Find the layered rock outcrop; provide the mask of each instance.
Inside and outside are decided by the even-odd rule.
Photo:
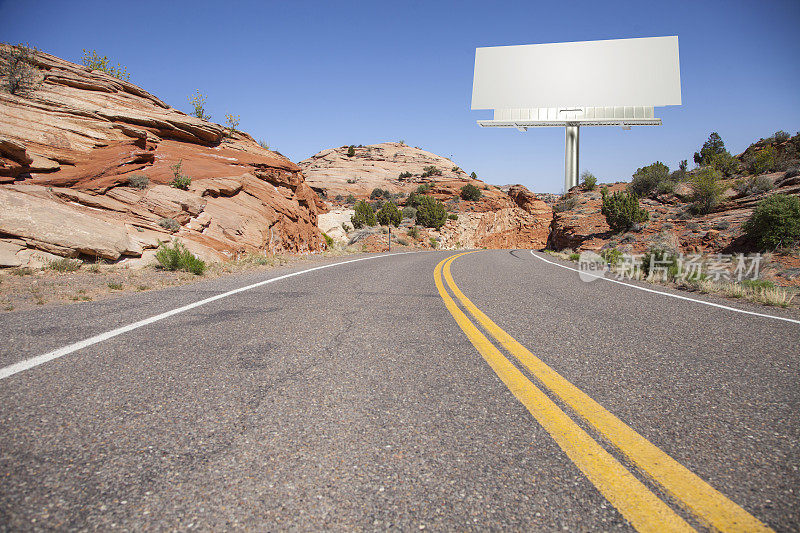
[[[447,223],[437,235],[443,247],[542,248],[546,244],[552,216],[550,207],[521,185],[513,186],[513,194],[474,178],[458,167],[452,160],[402,143],[388,142],[373,145],[353,147],[352,156],[348,146],[325,150],[299,163],[310,186],[335,206],[343,206],[351,195],[353,199],[368,199],[374,189],[379,189],[407,196],[422,186],[428,189],[425,193],[445,202],[450,212],[458,214],[458,219]],[[481,199],[467,202],[460,197],[461,189],[469,183],[481,191]]]
[[[265,149],[246,134],[184,114],[135,85],[39,51],[31,60],[41,75],[41,86],[27,97],[0,93],[0,259],[7,264],[24,263],[31,249],[58,256],[89,256],[112,260],[141,256],[144,251],[176,236],[206,259],[221,259],[243,251],[303,252],[320,250],[324,243],[317,227],[317,213],[325,206],[304,180],[300,167],[281,155]],[[192,179],[187,191],[170,187],[179,162],[181,173]],[[175,220],[180,227],[175,233],[164,227],[164,220]],[[133,176],[146,178],[135,188],[130,180]]]

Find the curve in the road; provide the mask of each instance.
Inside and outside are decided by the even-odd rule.
[[[555,397],[562,401],[646,475],[654,481],[704,524],[708,524],[718,531],[772,531],[767,526],[647,440],[548,366],[497,325],[470,301],[457,286],[451,274],[450,264],[466,252],[446,258],[438,264],[434,272],[436,286],[447,308],[472,343],[505,384],[608,500],[640,531],[678,531],[691,527],[583,430],[508,359],[498,349],[477,327],[458,306],[444,287],[445,282],[459,302],[494,339],[501,346],[515,357]]]

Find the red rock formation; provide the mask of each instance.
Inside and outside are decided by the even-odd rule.
[[[41,52],[33,60],[43,77],[41,86],[26,98],[0,92],[0,204],[10,207],[0,214],[0,246],[10,249],[32,248],[59,255],[93,255],[110,259],[138,255],[173,236],[158,224],[162,218],[173,218],[181,224],[176,236],[209,260],[241,252],[262,250],[299,252],[320,250],[323,242],[316,224],[317,213],[325,206],[305,181],[299,167],[281,155],[262,148],[248,135],[184,114],[131,83]],[[182,173],[193,179],[188,192],[168,186],[174,177],[173,165],[180,162]],[[60,220],[70,219],[87,231],[54,231]],[[150,180],[145,190],[128,186],[129,177],[142,174]],[[95,232],[121,236],[113,247],[92,237]],[[22,215],[31,219],[25,229],[14,221]]]
[[[354,147],[354,155],[348,156],[348,146],[325,150],[300,163],[309,184],[327,197],[328,201],[340,206],[347,195],[366,200],[375,188],[406,195],[413,193],[422,185],[428,187],[427,194],[445,202],[450,212],[458,213],[458,220],[446,222],[439,236],[442,247],[541,248],[545,245],[552,216],[550,207],[521,185],[515,186],[514,197],[497,187],[471,177],[450,159],[402,143],[387,142],[368,146]],[[468,184],[476,186],[482,193],[478,201],[465,201],[460,197],[461,189]],[[438,174],[423,176],[425,168],[437,168]],[[400,178],[401,173],[411,175]]]

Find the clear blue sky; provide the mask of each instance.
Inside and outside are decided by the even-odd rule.
[[[489,111],[470,111],[474,49],[481,46],[675,35],[680,41],[683,106],[657,109],[664,123],[662,127],[644,127],[625,132],[618,128],[582,128],[580,168],[592,170],[601,181],[628,180],[635,168],[659,159],[674,168],[680,159],[689,159],[713,129],[719,132],[731,151],[738,154],[751,142],[782,128],[793,134],[800,128],[800,4],[797,0],[654,2],[571,1],[475,2],[391,1],[353,2],[137,1],[5,1],[0,4],[0,41],[24,41],[63,58],[80,62],[82,48],[95,49],[127,67],[132,81],[181,110],[191,110],[186,97],[198,89],[208,96],[207,111],[220,123],[225,113],[241,114],[241,128],[297,161],[328,147],[399,140],[447,156],[492,184],[521,183],[538,192],[558,192],[563,184],[563,129],[549,128],[526,132],[480,129],[474,121],[491,116]]]

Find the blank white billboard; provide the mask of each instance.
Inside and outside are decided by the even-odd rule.
[[[583,106],[654,106],[681,105],[681,99],[678,36],[659,37],[476,48],[472,101],[472,109],[535,108]]]

